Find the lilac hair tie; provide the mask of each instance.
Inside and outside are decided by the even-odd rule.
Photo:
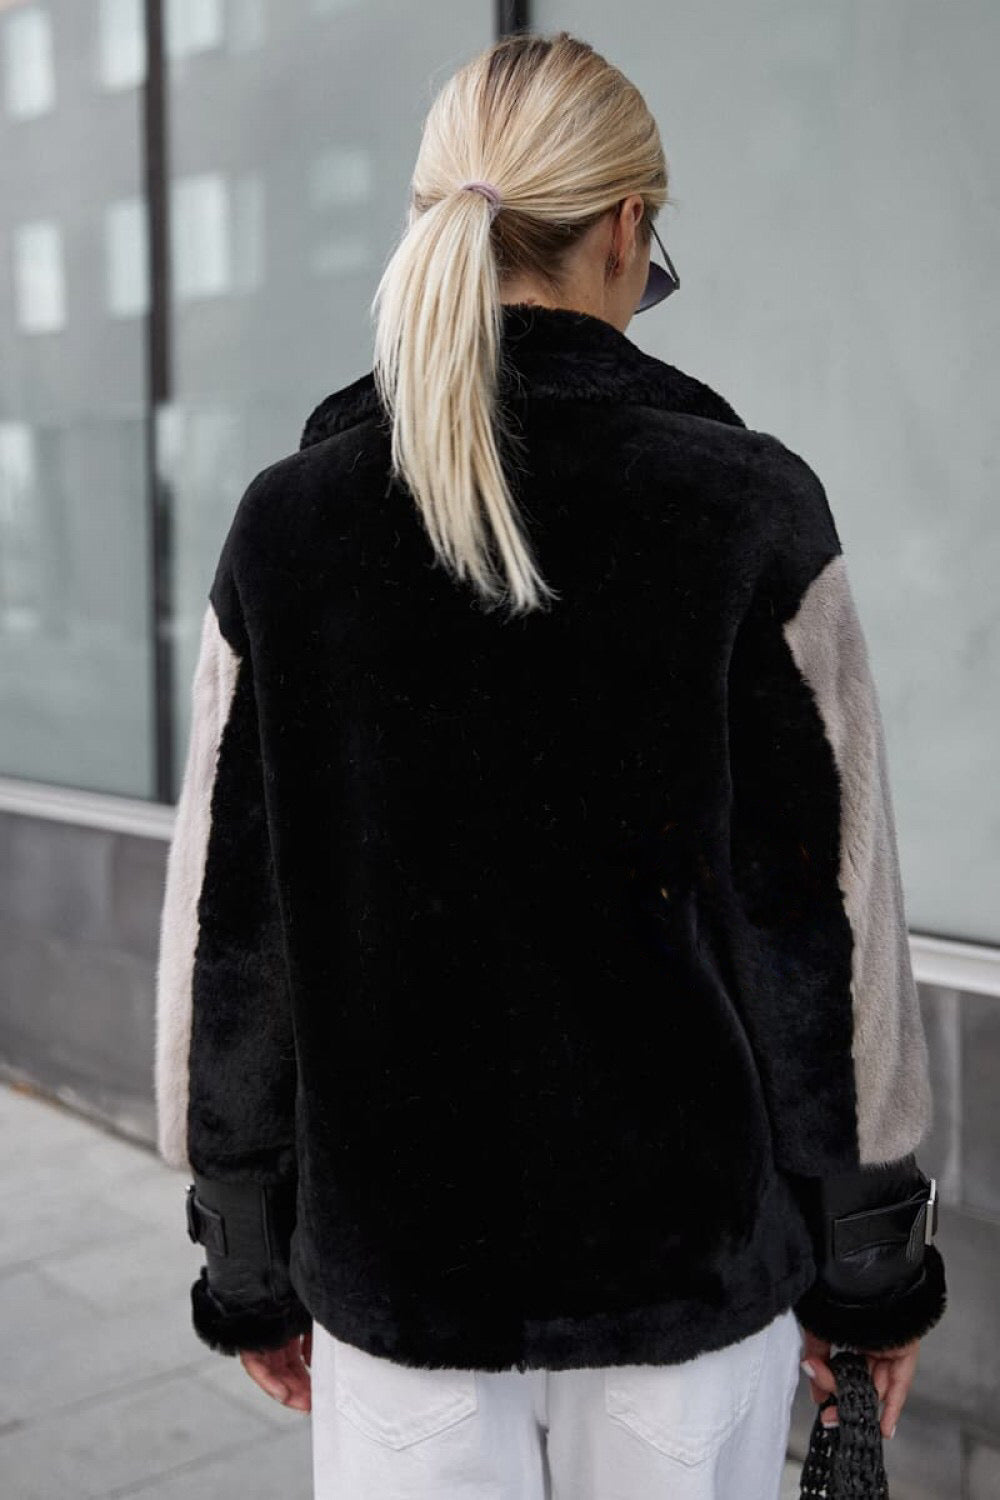
[[[479,192],[488,198],[491,204],[491,211],[490,218],[491,224],[499,211],[502,201],[499,190],[489,182],[480,180],[471,180],[460,185],[460,189],[468,189]]]

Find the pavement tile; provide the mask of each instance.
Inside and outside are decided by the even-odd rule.
[[[105,1500],[176,1500],[225,1500],[230,1497],[249,1500],[313,1500],[311,1434],[308,1419],[304,1419],[299,1431],[281,1435],[273,1434],[241,1451],[222,1454],[207,1461],[194,1464],[158,1480],[106,1496]]]
[[[19,1284],[25,1288],[26,1306],[20,1317],[30,1326],[33,1318],[45,1333],[18,1346],[17,1359],[0,1362],[0,1413],[3,1421],[31,1421],[40,1410],[54,1414],[79,1402],[119,1393],[143,1378],[194,1369],[223,1358],[199,1341],[191,1326],[188,1293],[180,1284],[153,1303],[123,1308],[112,1314],[97,1309],[60,1287],[54,1287],[40,1271],[37,1276],[19,1272]],[[108,1277],[115,1275],[115,1259],[109,1254]]]
[[[72,1293],[100,1312],[113,1313],[121,1309],[134,1309],[168,1298],[187,1304],[191,1282],[197,1276],[202,1257],[183,1233],[178,1222],[176,1238],[171,1238],[163,1228],[141,1228],[118,1241],[112,1260],[107,1245],[98,1244],[47,1256],[40,1268],[48,1281],[65,1292]]]
[[[113,1139],[100,1127],[65,1107],[19,1087],[5,1083],[0,1088],[0,1171],[51,1153],[93,1146],[95,1136],[106,1140]]]
[[[19,1180],[6,1191],[7,1202],[14,1206],[0,1218],[0,1268],[100,1242],[110,1245],[145,1228],[142,1220],[129,1213],[100,1191],[94,1179],[81,1176],[71,1151],[62,1156],[50,1155],[43,1160],[26,1162],[22,1167],[4,1167],[1,1180],[7,1181],[15,1171]]]
[[[4,1342],[8,1348],[21,1348],[36,1341],[48,1343],[68,1327],[88,1328],[94,1325],[91,1307],[72,1292],[51,1283],[37,1266],[23,1263],[19,1267],[0,1277],[0,1326],[3,1330]]]
[[[779,1500],[799,1500],[800,1495],[802,1466],[794,1461],[789,1460],[784,1467]]]
[[[20,1500],[54,1500],[58,1497],[91,1500],[169,1473],[180,1462],[191,1464],[229,1449],[238,1452],[265,1433],[273,1440],[273,1428],[180,1371],[113,1396],[90,1399],[56,1413],[43,1407],[33,1421],[0,1434],[0,1472],[4,1477],[5,1493]]]

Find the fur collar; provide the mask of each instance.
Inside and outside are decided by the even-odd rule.
[[[746,425],[721,395],[702,382],[642,350],[610,322],[586,312],[521,303],[501,305],[500,394],[632,403],[683,413],[742,427]],[[328,396],[312,411],[304,427],[299,445],[302,449],[382,412],[371,371]]]

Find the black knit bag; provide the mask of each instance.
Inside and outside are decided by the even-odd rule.
[[[883,1460],[883,1449],[878,1410],[878,1397],[865,1356],[852,1349],[841,1349],[828,1360],[836,1378],[837,1394],[827,1396],[817,1409],[802,1473],[800,1496],[809,1500],[888,1500],[889,1492]],[[834,1403],[838,1410],[838,1426],[828,1429],[821,1422],[821,1412]]]

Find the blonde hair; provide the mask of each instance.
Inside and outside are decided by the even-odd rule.
[[[649,221],[667,199],[667,169],[657,127],[638,89],[588,44],[562,31],[550,36],[519,32],[496,42],[456,72],[436,96],[424,122],[406,230],[383,272],[371,307],[376,319],[374,373],[379,396],[392,421],[391,474],[409,485],[438,559],[460,579],[471,578],[482,599],[499,602],[507,589],[512,613],[529,611],[558,596],[540,575],[505,475],[501,451],[521,443],[497,405],[503,322],[501,277],[529,273],[559,294],[565,256],[600,217],[629,193],[640,193],[646,206],[639,225],[648,244]],[[483,193],[462,189],[462,184],[476,179],[495,184],[503,201],[498,213]]]

